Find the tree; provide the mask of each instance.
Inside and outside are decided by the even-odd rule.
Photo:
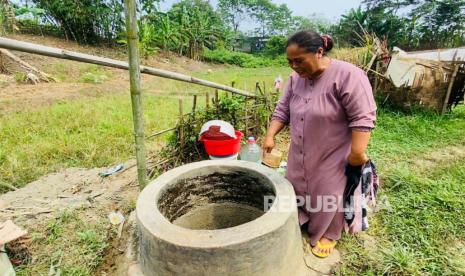
[[[274,58],[278,56],[283,54],[285,51],[287,41],[287,37],[285,36],[273,36],[266,43],[264,53],[268,56]]]
[[[170,19],[177,24],[177,30],[181,33],[180,48],[180,53],[186,53],[188,57],[197,60],[201,58],[204,48],[205,47],[214,48],[217,42],[223,38],[222,32],[225,28],[220,16],[206,0],[192,0],[194,1],[184,0],[172,6],[174,7],[168,12]]]
[[[418,14],[422,24],[421,28],[424,35],[422,43],[426,44],[430,43],[429,48],[450,47],[454,47],[464,45],[465,41],[465,0],[444,0],[442,1],[433,1],[430,3],[426,3],[420,6],[416,9],[412,11],[411,16]]]
[[[118,33],[124,29],[123,6],[121,1],[117,0],[81,0],[77,1],[73,0],[31,0],[36,4],[38,8],[43,8],[46,12],[46,19],[52,23],[60,26],[67,37],[81,43],[97,43],[103,41],[109,43],[113,43]]]
[[[239,34],[238,33],[240,24],[244,22],[248,18],[250,17],[251,8],[252,0],[218,0],[218,10],[223,20],[232,27],[235,35]]]
[[[384,11],[383,15],[388,17],[392,20],[402,11],[409,10],[408,14],[402,16],[400,20],[396,20],[391,28],[392,32],[390,38],[393,42],[391,44],[398,43],[402,46],[409,48],[413,47],[424,48],[453,47],[460,46],[465,44],[465,0],[408,0],[402,1],[386,0],[364,0],[367,13],[376,13],[380,11]]]
[[[307,17],[301,17],[299,16],[294,18],[295,25],[294,30],[298,30],[309,29],[313,30],[320,34],[327,34],[331,32],[332,26],[331,21],[326,18],[318,14],[314,13]]]
[[[261,36],[284,35],[289,34],[295,25],[294,20],[292,13],[286,4],[277,5],[273,3],[269,0],[252,0],[250,8],[252,18],[257,22],[259,27],[256,29],[256,33],[260,34]]]
[[[154,16],[150,22],[154,27],[153,41],[156,45],[156,46],[161,48],[165,51],[178,49],[181,36],[180,30],[176,27],[175,22],[171,21],[169,14],[159,13],[155,16]]]
[[[357,37],[356,33],[360,32],[360,26],[367,28],[367,23],[368,13],[360,7],[349,10],[347,14],[343,14],[338,24],[334,27],[335,38],[338,42],[338,44],[342,46],[347,45],[351,45],[351,46],[355,45],[359,46],[360,39]]]

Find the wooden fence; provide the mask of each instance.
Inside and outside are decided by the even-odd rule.
[[[182,99],[179,99],[179,118],[175,126],[157,132],[147,136],[147,139],[153,139],[161,136],[167,133],[172,133],[165,147],[151,155],[148,160],[148,177],[153,178],[163,171],[185,163],[208,159],[208,155],[204,151],[203,146],[197,139],[202,125],[210,120],[217,119],[224,120],[230,122],[235,128],[243,133],[245,137],[252,136],[258,137],[265,131],[279,95],[276,91],[265,91],[265,83],[256,83],[256,97],[251,98],[225,93],[221,94],[217,89],[213,93],[207,92],[204,96],[198,95],[192,96],[192,111],[186,114],[183,109],[184,103]],[[200,108],[199,103],[205,101],[205,105]]]

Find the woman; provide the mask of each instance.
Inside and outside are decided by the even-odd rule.
[[[305,202],[299,202],[299,222],[302,226],[308,222],[307,228],[314,255],[325,258],[330,255],[340,237],[344,228],[344,212],[340,209],[330,208],[336,201],[338,207],[342,207],[342,199],[347,179],[345,172],[347,166],[359,167],[367,162],[368,158],[365,152],[370,138],[371,130],[375,127],[376,107],[369,81],[364,71],[349,63],[327,57],[326,53],[332,49],[333,43],[330,37],[322,36],[311,30],[297,32],[289,38],[286,49],[289,65],[295,72],[290,76],[287,87],[274,112],[263,146],[264,150],[269,153],[275,145],[274,138],[288,123],[290,125],[291,139],[286,177],[292,184],[299,199]]]

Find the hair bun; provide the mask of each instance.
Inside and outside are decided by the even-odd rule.
[[[334,44],[331,36],[329,35],[323,35],[321,37],[323,41],[323,49],[327,52],[328,52],[333,48]]]

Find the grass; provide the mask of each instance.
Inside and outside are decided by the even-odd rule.
[[[379,109],[378,112],[377,126],[372,139],[369,150],[370,156],[386,169],[403,163],[423,153],[439,148],[454,145],[465,145],[465,139],[464,132],[465,126],[465,108],[462,106],[455,109],[452,113],[442,116],[427,112],[416,112],[411,114],[385,109]]]
[[[46,222],[36,228],[36,232],[30,233],[33,239],[29,249],[37,253],[34,257],[33,261],[33,265],[21,266],[16,268],[17,275],[42,275],[46,272],[51,271],[51,266],[56,274],[81,276],[94,275],[93,272],[101,263],[105,256],[105,252],[109,245],[107,242],[110,238],[116,236],[116,230],[108,225],[107,221],[103,219],[94,219],[87,217],[81,218],[76,210],[74,213],[65,210],[56,218]],[[45,231],[39,231],[39,229],[45,229]]]
[[[44,71],[49,73],[61,82],[70,82],[93,83],[102,83],[106,80],[112,77],[112,70],[106,68],[101,66],[90,64],[79,63],[65,60],[65,61],[56,62],[52,62],[44,65]]]
[[[465,109],[462,105],[451,114],[441,117],[430,113],[418,112],[410,115],[388,110],[379,110],[378,125],[370,145],[370,156],[377,162],[382,181],[380,197],[385,199],[391,209],[384,208],[372,218],[368,234],[376,239],[376,244],[365,249],[363,237],[344,236],[341,246],[344,252],[344,262],[338,274],[345,275],[459,275],[465,273],[465,263],[463,259],[465,240],[465,219],[463,215],[465,208],[463,203],[465,176],[465,158],[433,162],[434,167],[422,167],[417,164],[425,154],[432,153],[450,146],[465,147],[465,138],[462,133],[465,128]]]
[[[103,95],[97,97],[56,103],[51,106],[29,111],[0,115],[0,181],[20,187],[44,175],[69,167],[103,167],[132,158],[134,154],[132,130],[132,117],[130,100],[127,94],[119,93],[111,96]],[[147,134],[171,127],[176,123],[178,111],[178,98],[185,98],[183,111],[188,112],[192,105],[192,100],[184,95],[204,93],[212,90],[197,86],[162,79],[153,77],[143,81],[145,94],[144,107]],[[250,89],[255,87],[255,81],[266,82],[269,86],[280,73],[284,76],[289,73],[289,69],[283,68],[239,69],[234,67],[226,70],[211,73],[197,74],[196,76],[227,84],[234,80],[239,88]],[[80,72],[102,72],[98,67],[90,66],[80,67]],[[157,144],[149,142],[148,149],[154,149]],[[205,101],[199,97],[199,106],[204,105]],[[0,187],[0,192],[7,190]]]
[[[132,114],[129,96],[125,95],[117,95],[104,97],[59,103],[36,111],[16,113],[0,116],[0,180],[21,187],[43,175],[68,167],[99,167],[125,161],[133,156]],[[146,132],[150,133],[170,127],[175,124],[178,111],[178,99],[173,97],[147,95],[144,100]],[[185,110],[188,110],[190,102],[186,102]],[[149,149],[155,144],[149,143]]]
[[[222,84],[229,85],[234,81],[236,88],[254,92],[256,83],[259,82],[262,89],[263,89],[263,81],[269,90],[271,85],[273,85],[275,78],[281,75],[285,81],[291,72],[290,68],[284,67],[279,67],[275,68],[271,67],[259,68],[242,68],[232,67],[220,70],[216,70],[211,72],[193,72],[192,75],[196,77],[217,82]],[[150,77],[144,80],[143,85],[144,89],[151,92],[155,92],[159,95],[185,95],[204,94],[209,91],[212,96],[213,91],[212,89],[196,85],[154,77]]]
[[[344,265],[341,270],[341,275],[378,275],[386,273],[393,275],[463,275],[465,271],[465,262],[463,258],[465,241],[465,233],[463,229],[465,222],[463,215],[465,208],[462,199],[464,195],[463,185],[465,181],[464,158],[426,170],[416,172],[410,168],[396,169],[385,177],[383,191],[389,202],[392,210],[384,210],[378,213],[372,220],[375,226],[368,232],[377,239],[376,249],[374,253],[364,250],[361,241],[354,237],[345,237],[342,245],[346,253]]]

